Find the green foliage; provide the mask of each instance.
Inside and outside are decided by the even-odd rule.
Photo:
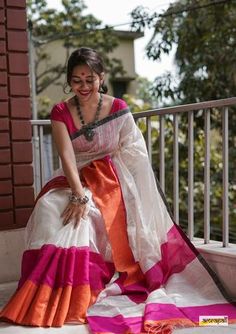
[[[122,98],[125,100],[131,111],[133,113],[141,112],[147,110],[151,109],[151,103],[148,102],[141,98],[139,100],[138,98],[128,94],[124,94]]]
[[[129,107],[131,112],[134,113],[136,113],[151,109],[151,105],[147,102],[145,102],[142,100],[128,94],[124,94],[122,98],[124,99]],[[144,136],[145,138],[146,134],[146,124],[144,119],[138,119],[137,122],[137,124]]]
[[[49,111],[52,103],[52,102],[50,98],[46,96],[41,96],[39,99],[39,103],[41,108],[40,109],[40,119],[48,119],[48,109]]]
[[[175,71],[168,72],[161,76],[156,78],[151,89],[153,95],[159,104],[166,103],[170,105],[183,104],[225,98],[235,96],[236,86],[236,34],[236,2],[228,0],[224,1],[194,0],[180,0],[172,3],[166,11],[160,15],[152,12],[141,6],[132,11],[133,22],[132,27],[138,31],[153,28],[153,35],[146,48],[147,56],[154,61],[160,61],[163,54],[169,54],[174,51]],[[212,238],[221,239],[222,210],[222,155],[221,130],[222,122],[221,117],[222,111],[214,110],[211,116],[211,135],[212,139],[211,154],[211,208]],[[203,236],[204,177],[203,173],[204,169],[204,118],[201,111],[195,114],[195,147],[194,162],[195,166],[194,185],[196,235]],[[235,108],[229,108],[229,198],[231,240],[236,242],[236,209],[235,205],[236,191],[236,170],[234,166],[236,159],[236,117]],[[185,227],[187,220],[187,169],[188,165],[187,152],[187,141],[179,142],[180,152],[180,213],[181,221]],[[173,135],[172,131],[171,118],[166,120],[166,168],[169,172],[166,182],[167,196],[170,204],[173,198],[168,189],[172,189],[172,139]],[[180,136],[184,137],[187,130],[187,117],[181,117]],[[159,163],[157,154],[154,160]]]
[[[137,83],[137,89],[136,93],[137,97],[143,101],[148,107],[149,105],[149,109],[155,106],[156,102],[156,98],[152,95],[152,82],[150,81],[146,78],[142,77],[138,77],[136,81]]]
[[[176,46],[175,61],[178,80],[174,80],[174,76],[169,73],[162,77],[156,78],[154,86],[156,89],[156,97],[161,100],[167,96],[171,97],[175,104],[179,102],[184,103],[190,103],[208,100],[224,98],[234,96],[236,85],[236,47],[235,49],[236,37],[235,33],[236,25],[236,5],[235,1],[227,1],[217,4],[208,0],[194,1],[196,0],[183,0],[175,1],[161,16],[154,12],[149,13],[146,8],[140,6],[132,12],[133,22],[133,28],[137,30],[142,30],[148,27],[154,29],[153,35],[146,48],[148,57],[153,60],[160,60],[163,54],[169,54]]]

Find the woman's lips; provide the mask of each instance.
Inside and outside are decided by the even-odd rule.
[[[79,94],[85,96],[89,95],[90,93],[90,91],[86,91],[86,92],[79,91]]]

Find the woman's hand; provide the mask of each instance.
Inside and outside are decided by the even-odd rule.
[[[73,219],[74,221],[74,227],[76,228],[78,226],[81,219],[82,218],[86,218],[88,211],[88,204],[80,205],[82,204],[77,203],[69,202],[67,206],[61,215],[61,216],[63,219],[63,224],[66,225],[72,221]]]

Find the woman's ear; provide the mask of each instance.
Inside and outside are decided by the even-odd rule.
[[[104,82],[105,74],[103,71],[100,75],[100,80],[101,86]]]

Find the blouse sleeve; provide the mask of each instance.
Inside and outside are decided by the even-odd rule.
[[[128,108],[128,107],[127,103],[123,100],[121,99],[117,99],[119,103],[119,108],[120,110]]]
[[[127,103],[123,100],[118,98],[115,98],[111,109],[111,114],[124,109],[128,108],[128,107]]]
[[[54,105],[54,106],[51,111],[50,118],[52,120],[60,121],[61,122],[65,123],[64,115],[63,110],[64,109],[61,109],[59,105]]]

